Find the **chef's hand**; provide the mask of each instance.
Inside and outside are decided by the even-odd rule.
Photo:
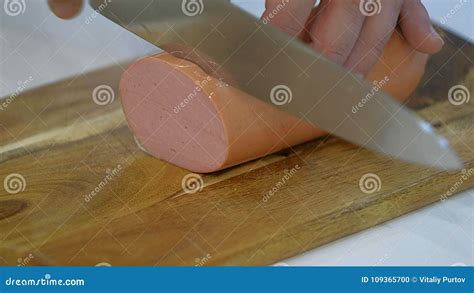
[[[420,52],[431,54],[438,52],[442,47],[444,43],[431,24],[428,13],[420,0],[321,0],[319,5],[315,8],[316,0],[266,0],[266,11],[262,17],[264,21],[273,24],[289,34],[296,36],[309,43],[316,50],[322,52],[330,58],[356,72],[367,74],[379,58],[392,34],[398,25],[404,37],[412,47]],[[81,9],[83,0],[47,0],[54,14],[62,18],[71,18],[78,14]]]
[[[48,0],[49,7],[50,7],[54,14],[61,18],[66,19],[72,18],[73,17],[77,15],[81,10],[83,4],[83,0]]]
[[[262,17],[264,22],[277,26],[282,30],[307,42],[316,50],[323,53],[328,57],[354,71],[363,74],[367,74],[377,61],[396,27],[399,26],[400,31],[409,44],[419,52],[431,54],[438,52],[442,47],[444,43],[431,24],[428,13],[420,0],[321,0],[319,5],[315,8],[315,0],[266,0],[266,10]]]

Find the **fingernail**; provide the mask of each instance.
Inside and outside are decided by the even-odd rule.
[[[435,27],[431,26],[431,35],[433,38],[438,40],[441,44],[442,45],[446,44],[445,43],[443,39],[439,34],[434,28]]]
[[[79,14],[82,4],[81,0],[68,1],[60,0],[50,0],[52,1],[48,1],[48,3],[50,7],[54,14],[61,18],[68,19],[74,17],[78,12]]]

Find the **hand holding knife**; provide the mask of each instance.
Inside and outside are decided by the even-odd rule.
[[[271,104],[270,93],[275,87],[283,85],[292,91],[292,102],[277,106],[282,110],[302,118],[335,135],[359,145],[397,158],[443,169],[460,169],[462,165],[457,157],[450,149],[446,140],[435,133],[428,123],[381,92],[376,92],[371,102],[367,103],[362,111],[356,114],[351,113],[351,108],[371,91],[372,86],[360,80],[348,71],[304,44],[270,26],[264,24],[226,1],[213,0],[193,1],[201,6],[196,15],[189,15],[183,7],[185,1],[167,0],[138,0],[134,1],[114,0],[110,2],[101,0],[92,0],[91,4],[98,12],[157,46],[173,54],[174,48],[187,48],[185,58],[202,65],[203,59],[217,65],[210,74],[221,76],[220,71],[227,73],[224,78],[226,82],[266,102]]]

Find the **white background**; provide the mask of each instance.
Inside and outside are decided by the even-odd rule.
[[[56,81],[73,75],[156,52],[158,49],[101,17],[97,17],[89,25],[85,19],[94,13],[88,6],[82,12],[80,16],[70,21],[59,20],[50,13],[45,0],[28,0],[24,14],[14,17],[6,15],[2,9],[0,15],[0,97],[16,91],[18,81],[25,81],[31,76],[34,80],[28,85],[35,86]],[[282,264],[297,265],[474,265],[474,191],[471,190],[446,201],[415,212],[362,232],[334,242],[291,259],[285,260]],[[468,0],[446,22],[445,27],[470,40],[474,40],[473,5],[472,0]],[[433,20],[439,23],[461,0],[424,0]],[[257,16],[263,12],[263,0],[234,0],[233,2]],[[5,0],[0,0],[2,8]]]

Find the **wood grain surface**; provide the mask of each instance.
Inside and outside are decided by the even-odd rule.
[[[455,85],[465,85],[472,94],[474,85],[473,46],[449,34],[443,34],[447,44],[444,51],[431,59],[423,82],[408,104],[415,109],[449,139],[466,164],[464,172],[449,173],[392,160],[332,137],[325,137],[237,167],[210,175],[202,175],[203,189],[196,193],[185,193],[181,182],[189,172],[148,155],[139,148],[127,126],[120,107],[117,85],[123,67],[119,66],[80,76],[14,96],[0,114],[0,178],[4,186],[0,186],[0,264],[9,265],[267,265],[373,226],[432,203],[446,200],[450,196],[474,186],[474,107],[472,101],[456,106],[448,101],[448,90]],[[106,105],[98,105],[92,98],[94,89],[101,85],[110,85],[115,93]],[[379,190],[373,193],[363,192],[359,185],[360,179],[369,172],[380,177]]]

